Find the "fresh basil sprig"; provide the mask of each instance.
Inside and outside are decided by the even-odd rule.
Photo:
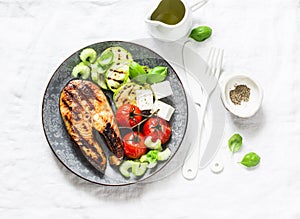
[[[199,42],[203,41],[209,38],[212,34],[212,29],[210,27],[206,26],[199,26],[195,28],[191,31],[191,32],[189,36],[191,38]]]
[[[251,153],[246,154],[243,158],[241,162],[238,162],[241,164],[249,168],[252,167],[253,167],[259,164],[260,162],[260,156],[258,155],[254,152],[249,152]]]
[[[155,67],[149,71],[148,75],[147,82],[151,84],[161,82],[166,78],[167,74],[168,70],[167,72],[167,67],[161,66],[157,66]]]
[[[129,69],[130,77],[133,78],[134,78],[140,75],[145,75],[146,73],[143,67],[136,62],[134,61],[133,60],[130,64]]]
[[[228,146],[231,152],[234,153],[240,150],[240,149],[242,145],[242,140],[243,140],[241,135],[239,134],[236,134],[232,135],[230,139],[228,141]]]
[[[146,83],[146,82],[150,84],[161,82],[166,78],[168,71],[167,67],[161,66],[157,66],[152,69],[149,68],[145,66],[142,66],[138,63],[133,61],[130,63],[129,70],[130,78],[135,82],[141,84]]]

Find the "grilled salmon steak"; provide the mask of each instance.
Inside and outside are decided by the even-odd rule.
[[[113,152],[115,156],[121,160],[123,158],[124,152],[120,132],[116,123],[114,115],[106,97],[99,87],[90,81],[82,80],[71,80],[63,89],[60,96],[60,112],[67,130],[71,137],[78,146],[83,154],[92,165],[98,170],[103,173],[105,172],[107,160],[102,147],[93,136],[93,130],[96,130],[103,135],[109,149]]]

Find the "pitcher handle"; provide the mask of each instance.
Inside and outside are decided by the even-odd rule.
[[[193,12],[197,10],[203,6],[209,1],[207,0],[201,0],[199,1],[198,1],[191,6],[190,8]]]

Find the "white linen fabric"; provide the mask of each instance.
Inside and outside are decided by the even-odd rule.
[[[239,119],[227,113],[224,137],[221,149],[218,154],[224,163],[224,172],[214,175],[209,168],[200,171],[196,179],[192,181],[185,180],[179,171],[164,180],[152,184],[121,187],[105,187],[89,183],[73,175],[56,159],[48,145],[43,132],[41,117],[41,108],[44,91],[54,71],[70,54],[87,45],[106,40],[132,40],[140,38],[150,37],[143,18],[153,5],[154,1],[140,0],[67,0],[63,1],[31,0],[24,1],[12,0],[0,0],[0,59],[1,73],[0,100],[1,104],[0,111],[1,124],[0,131],[0,218],[119,218],[123,217],[138,218],[272,218],[299,219],[300,215],[299,205],[300,199],[300,101],[300,4],[297,0],[271,0],[267,1],[255,0],[210,0],[205,6],[194,13],[194,26],[207,25],[213,28],[213,37],[202,43],[193,43],[199,54],[211,46],[219,47],[225,50],[223,75],[247,74],[259,81],[264,90],[264,101],[261,109],[252,119]],[[237,163],[241,160],[244,154],[253,150],[261,156],[261,164],[253,170],[247,170]],[[237,132],[245,138],[241,151],[231,156],[227,146],[228,137]]]

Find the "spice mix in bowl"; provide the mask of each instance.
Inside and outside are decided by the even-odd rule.
[[[248,76],[244,75],[236,75],[231,77],[224,80],[223,82],[221,98],[226,109],[235,115],[242,118],[247,118],[253,116],[259,109],[261,105],[263,97],[263,92],[261,86],[255,81]]]

